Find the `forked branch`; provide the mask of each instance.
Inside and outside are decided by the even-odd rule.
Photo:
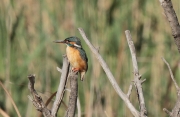
[[[57,115],[58,110],[62,101],[63,95],[64,97],[65,87],[66,83],[69,70],[69,63],[66,57],[67,56],[63,56],[63,63],[62,72],[61,76],[60,83],[58,90],[56,94],[56,98],[52,108],[51,111],[47,108],[42,99],[41,96],[39,96],[34,87],[35,79],[35,75],[30,75],[28,76],[29,80],[29,84],[28,87],[33,97],[33,98],[29,96],[28,97],[32,102],[34,106],[35,106],[37,110],[43,113],[44,117],[56,117]]]
[[[104,70],[110,82],[117,93],[122,99],[130,110],[135,117],[140,117],[140,114],[139,113],[132,104],[125,93],[123,93],[123,92],[118,85],[108,66],[102,57],[98,52],[96,48],[91,44],[84,31],[82,28],[78,28],[79,31],[84,40],[89,47],[92,52],[93,52],[95,56],[98,60],[100,64]]]
[[[139,75],[138,65],[137,64],[136,53],[134,43],[133,43],[131,35],[129,30],[126,30],[125,32],[127,41],[129,46],[132,58],[132,60],[134,71],[134,83],[137,93],[140,107],[140,111],[141,117],[146,117],[147,115],[147,111],[145,106],[144,95],[143,97],[142,82],[144,81],[141,81],[141,75]]]
[[[172,71],[168,62],[162,57],[163,62],[164,61],[168,68],[170,73],[171,78],[173,81],[177,90],[179,90],[179,87],[175,79]]]

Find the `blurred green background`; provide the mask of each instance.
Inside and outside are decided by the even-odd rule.
[[[79,79],[79,96],[82,112],[82,117],[132,117],[131,113],[119,96],[116,93],[94,55],[92,53],[83,40],[77,29],[78,27],[82,27],[95,47],[100,47],[100,53],[103,57],[109,66],[121,89],[127,94],[129,86],[133,79],[131,55],[127,44],[124,31],[130,30],[136,47],[139,70],[143,78],[146,78],[146,82],[143,85],[144,96],[149,117],[164,117],[168,116],[161,110],[165,107],[171,110],[174,106],[176,99],[176,92],[175,87],[170,78],[169,72],[166,66],[161,59],[162,56],[168,61],[173,71],[178,84],[180,85],[179,53],[174,43],[169,24],[164,15],[163,10],[158,0],[83,0],[7,0],[0,0],[0,79],[10,93],[23,117],[37,117],[39,113],[28,99],[27,97],[30,93],[27,87],[28,82],[27,75],[32,74],[36,74],[36,80],[35,87],[43,98],[45,102],[58,87],[60,74],[56,69],[57,66],[62,67],[62,56],[65,52],[66,46],[53,43],[55,39],[64,39],[70,36],[76,36],[80,38],[89,59],[89,69],[86,75],[86,78],[82,83]],[[17,115],[8,97],[0,86],[0,108],[6,111],[12,117],[16,117]],[[134,106],[139,110],[138,100],[134,87],[130,99]],[[180,4],[179,0],[173,0],[174,8],[180,20]],[[62,104],[57,116],[64,116],[66,109]],[[65,93],[64,102],[68,104],[69,91]],[[51,108],[54,98],[49,106]]]

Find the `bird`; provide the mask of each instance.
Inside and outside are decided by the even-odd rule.
[[[80,39],[78,37],[72,36],[73,37],[69,37],[63,40],[56,40],[53,42],[58,43],[62,43],[67,45],[66,50],[66,54],[72,68],[72,71],[77,72],[81,73],[80,74],[80,78],[82,82],[83,81],[85,76],[86,71],[87,73],[88,67],[88,59],[85,51],[82,47]]]

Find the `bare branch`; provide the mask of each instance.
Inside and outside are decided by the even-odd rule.
[[[71,91],[69,98],[69,102],[67,111],[66,116],[67,117],[74,117],[77,104],[78,89],[78,73],[76,72],[72,72],[72,70],[69,76],[70,81],[70,85]]]
[[[35,106],[38,111],[42,112],[45,117],[52,117],[51,114],[50,110],[48,109],[47,108],[44,103],[41,97],[41,95],[40,97],[34,88],[35,79],[35,75],[29,75],[28,78],[29,78],[29,82],[28,87],[33,97],[32,99],[29,95],[28,97],[32,102],[34,106]]]
[[[162,8],[163,6],[164,12],[165,14],[168,21],[169,21],[172,32],[173,38],[174,36],[175,43],[177,46],[179,52],[180,54],[180,27],[177,16],[173,8],[173,6],[171,0],[159,0],[161,4]]]
[[[141,117],[143,117],[147,116],[147,110],[146,110],[144,98],[143,93],[141,82],[140,77],[141,79],[141,75],[139,75],[139,72],[137,62],[135,49],[132,39],[131,35],[129,30],[126,30],[125,32],[127,41],[129,46],[132,58],[132,60],[134,71],[134,84],[136,88],[137,93],[140,106]]]
[[[164,10],[164,12],[168,21],[169,21],[172,32],[173,38],[174,36],[175,43],[178,49],[179,53],[180,53],[180,27],[178,19],[174,9],[173,10],[173,5],[171,1],[172,0],[159,0]],[[164,60],[166,59],[162,58],[163,60],[166,64],[167,65],[170,72],[171,77],[174,83],[177,90],[177,94],[178,98],[176,102],[175,106],[172,110],[172,112],[167,111],[167,109],[164,109],[164,111],[168,114],[169,114],[170,117],[180,117],[180,91],[179,87],[176,82],[173,75],[172,70],[171,71],[169,64]]]
[[[162,57],[163,62],[164,61],[168,68],[170,73],[170,75],[174,83],[177,90],[179,89],[179,87],[175,79],[171,69],[170,66],[166,60]]]
[[[60,77],[60,82],[57,93],[56,94],[56,98],[52,108],[51,111],[52,116],[56,117],[57,113],[58,110],[61,104],[63,96],[65,91],[65,87],[66,83],[69,70],[69,64],[68,60],[66,56],[63,56],[63,64],[61,78]]]
[[[35,75],[30,75],[28,76],[29,80],[29,84],[28,87],[33,97],[33,98],[29,96],[28,97],[32,102],[34,106],[35,106],[38,111],[42,112],[45,117],[56,117],[57,115],[58,110],[61,104],[63,96],[64,96],[66,81],[67,81],[67,77],[69,70],[69,63],[66,56],[63,56],[63,64],[61,77],[59,87],[57,93],[55,92],[50,98],[47,102],[47,104],[46,103],[45,105],[42,99],[38,94],[34,88],[35,79]],[[52,113],[47,107],[48,102],[49,103],[51,99],[56,93],[56,98],[52,108]],[[60,70],[61,72],[60,68],[57,68],[59,72]]]
[[[117,93],[122,99],[130,110],[135,117],[139,117],[140,115],[139,113],[132,104],[128,98],[126,94],[125,95],[119,87],[115,79],[110,70],[108,66],[104,60],[98,52],[96,48],[91,44],[86,35],[83,29],[82,28],[78,28],[79,31],[84,40],[89,47],[92,52],[93,52],[95,56],[98,60],[100,64],[104,70],[110,82]]]

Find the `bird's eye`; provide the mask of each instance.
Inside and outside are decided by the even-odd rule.
[[[71,41],[67,40],[66,39],[66,43],[69,43]]]

